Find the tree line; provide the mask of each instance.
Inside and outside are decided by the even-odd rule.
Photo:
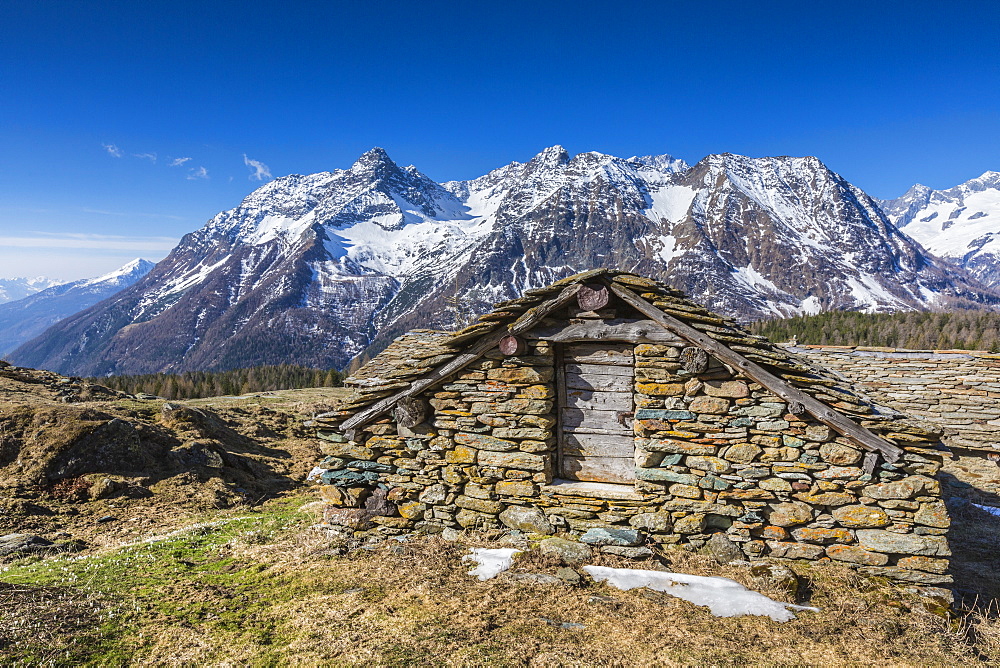
[[[178,374],[152,374],[88,378],[91,382],[130,394],[146,393],[170,399],[187,399],[231,395],[241,395],[263,391],[317,387],[341,386],[346,375],[334,369],[326,370],[285,364],[221,371],[191,371]]]
[[[790,318],[754,322],[749,327],[751,332],[764,336],[775,342],[785,342],[794,339],[801,344],[823,345],[868,346],[919,349],[956,349],[1000,351],[1000,314],[993,312],[964,310],[952,312],[905,312],[889,314],[870,314],[846,311],[836,311]]]

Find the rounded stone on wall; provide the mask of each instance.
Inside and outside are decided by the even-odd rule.
[[[831,443],[825,443],[819,448],[820,456],[824,462],[840,466],[850,466],[859,462],[863,458],[863,453],[857,449],[833,442]]]

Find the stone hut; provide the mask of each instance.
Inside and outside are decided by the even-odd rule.
[[[847,562],[866,572],[918,584],[937,585],[949,582],[947,533],[949,520],[936,478],[944,455],[937,434],[893,411],[876,406],[842,379],[706,310],[659,281],[604,269],[580,273],[498,305],[473,325],[454,333],[419,330],[403,335],[346,381],[354,391],[340,408],[312,420],[327,456],[318,468],[328,523],[359,534],[441,530],[446,527],[508,527],[530,533],[578,535],[597,528],[608,529],[620,543],[703,544],[715,533],[722,533],[750,558],[771,557]]]

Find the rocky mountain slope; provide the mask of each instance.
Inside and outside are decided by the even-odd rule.
[[[988,171],[979,177],[947,190],[934,190],[919,184],[915,185],[900,198],[882,202],[882,208],[893,223],[933,253],[965,268],[984,283],[992,287],[1000,287],[1000,172]]]
[[[995,303],[997,297],[929,255],[887,219],[874,200],[813,158],[750,158],[728,154],[709,156],[691,167],[666,155],[625,159],[593,152],[570,157],[561,146],[546,149],[526,163],[512,163],[473,180],[437,184],[412,167],[399,167],[379,148],[365,153],[350,169],[277,178],[188,236],[142,280],[110,299],[62,322],[9,355],[15,362],[84,376],[220,368],[287,362],[340,368],[361,352],[379,349],[400,332],[415,327],[451,327],[488,308],[490,304],[587,268],[612,267],[663,278],[713,309],[745,320],[832,309],[879,311],[923,309],[955,301]]]
[[[0,304],[0,357],[23,343],[35,337],[60,320],[87,308],[133,284],[148,273],[155,264],[138,257],[117,270],[95,278],[79,280],[50,287],[18,300]]]
[[[17,277],[13,278],[0,278],[0,304],[20,299],[36,293],[49,287],[59,284],[59,281],[43,277],[36,277],[32,278],[22,277]]]

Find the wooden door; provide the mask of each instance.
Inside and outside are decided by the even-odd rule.
[[[571,480],[621,483],[634,482],[633,384],[634,380],[633,345],[621,343],[581,343],[563,345],[559,377],[559,477]]]

